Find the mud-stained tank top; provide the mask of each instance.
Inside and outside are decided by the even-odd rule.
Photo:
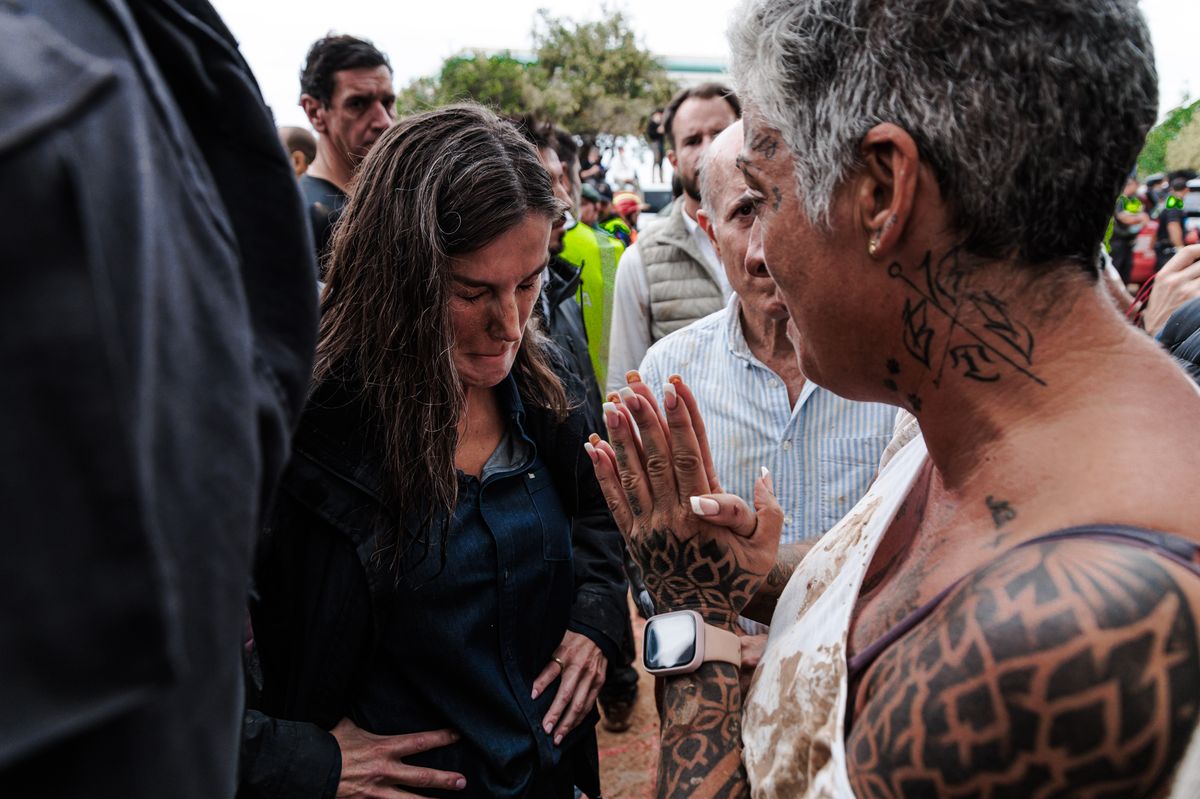
[[[847,639],[852,614],[862,582],[876,548],[921,469],[928,453],[914,421],[910,421],[888,448],[878,478],[857,505],[803,559],[780,598],[770,626],[768,642],[743,710],[743,755],[754,797],[853,797],[846,765],[843,725],[847,695]],[[897,443],[911,437],[897,452]]]

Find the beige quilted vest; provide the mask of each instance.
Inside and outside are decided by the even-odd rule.
[[[703,255],[684,222],[683,201],[681,197],[674,202],[669,220],[639,236],[637,244],[644,265],[650,293],[650,328],[653,341],[723,308],[726,301],[721,289],[703,266]]]

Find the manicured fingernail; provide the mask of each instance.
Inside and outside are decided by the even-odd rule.
[[[619,395],[622,402],[627,405],[630,405],[632,401],[636,399],[637,395],[630,387],[626,386],[619,389]]]
[[[563,735],[560,734],[555,736],[554,741],[555,745],[560,745],[563,739]]]
[[[691,496],[690,500],[692,512],[698,516],[709,516],[714,515],[719,512],[720,507],[718,502],[710,498],[695,496]]]
[[[618,392],[614,391],[610,391],[606,396],[606,401],[613,403],[617,403],[621,400]]]
[[[536,699],[539,693],[537,689],[535,688],[534,688],[531,694],[531,699]]]
[[[771,476],[770,471],[765,466],[761,466],[761,474],[764,479],[769,479]]]
[[[455,785],[455,789],[464,789],[466,786],[466,780],[460,777],[460,778],[456,780]]]
[[[603,408],[606,426],[609,430],[613,430],[620,426],[622,415],[613,403],[604,403]]]
[[[668,377],[668,382],[673,384],[678,385],[682,383],[682,379],[680,375],[674,374]]]
[[[631,370],[626,373],[625,378],[627,384],[632,384],[636,383],[641,382],[641,378],[640,373],[636,370]]]
[[[597,461],[597,455],[594,446],[589,442],[585,442],[584,446],[585,452],[595,465]],[[536,691],[534,697],[536,699]]]
[[[666,382],[663,387],[664,405],[669,410],[674,410],[678,402],[678,398],[676,388],[674,384],[670,382]]]
[[[599,445],[601,438],[597,433],[591,433],[587,441],[594,446]]]
[[[553,721],[548,721],[544,723],[544,730],[548,735],[552,731],[553,727]]]

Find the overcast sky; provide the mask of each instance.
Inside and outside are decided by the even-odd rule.
[[[399,88],[415,77],[435,72],[445,58],[465,49],[528,50],[533,19],[538,7],[548,7],[554,15],[581,19],[598,17],[598,6],[564,0],[420,0],[404,3],[390,3],[379,0],[211,0],[235,36],[280,124],[305,125],[306,120],[298,105],[298,73],[309,44],[330,30],[367,37],[390,56]],[[724,25],[737,0],[645,0],[622,5],[641,37],[643,45],[658,55],[727,57]],[[1160,104],[1163,111],[1177,105],[1187,90],[1195,98],[1200,92],[1200,2],[1196,0],[1144,0],[1141,4],[1150,25],[1160,77]]]

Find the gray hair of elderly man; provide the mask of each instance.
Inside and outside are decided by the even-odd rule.
[[[877,123],[892,122],[909,132],[936,177],[964,251],[977,256],[1037,265],[1070,260],[1093,274],[1111,208],[1157,114],[1157,80],[1148,30],[1134,0],[743,0],[729,28],[733,77],[749,111],[780,133],[794,157],[799,201],[810,221],[828,228],[833,195],[857,163],[861,139]]]
[[[714,176],[713,163],[718,156],[722,147],[717,146],[721,140],[735,135],[740,139],[742,135],[742,120],[740,119],[727,127],[717,136],[706,150],[702,157],[699,169],[699,184],[702,208],[710,220],[717,220],[719,209],[715,206],[717,185]],[[736,172],[736,165],[731,157],[730,165]]]

